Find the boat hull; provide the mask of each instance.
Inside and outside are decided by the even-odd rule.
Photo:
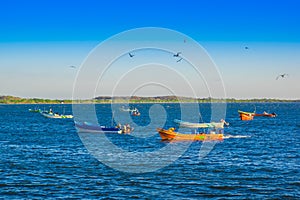
[[[214,133],[207,134],[203,133],[197,134],[185,134],[174,132],[174,130],[172,129],[168,129],[168,130],[160,128],[157,129],[157,130],[160,135],[160,137],[163,139],[161,140],[166,140],[185,141],[207,141],[218,140],[222,140],[224,139],[224,135],[222,134],[212,134]]]
[[[255,115],[255,113],[246,112],[240,111],[238,111],[240,118],[242,121],[246,121],[253,120],[253,119]]]
[[[109,127],[94,125],[89,124],[85,123],[81,123],[75,122],[75,126],[79,132],[83,132],[98,133],[109,133],[120,134],[122,133],[122,129],[114,127]]]
[[[47,118],[62,119],[69,119],[73,118],[73,115],[65,115],[53,114],[46,112],[40,112],[41,114],[42,115]]]

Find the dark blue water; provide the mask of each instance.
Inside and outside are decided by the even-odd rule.
[[[159,199],[188,198],[215,198],[219,199],[232,198],[244,199],[281,198],[300,199],[300,103],[268,103],[266,104],[227,104],[227,114],[226,119],[231,125],[224,130],[228,138],[216,144],[206,157],[199,159],[199,151],[203,142],[193,142],[179,159],[163,168],[147,173],[128,173],[111,168],[103,164],[90,154],[83,144],[74,126],[73,120],[67,119],[47,119],[36,113],[27,112],[31,105],[0,105],[0,149],[1,153],[0,172],[0,198],[11,199],[27,198],[31,199],[58,198],[80,198],[95,199],[108,198],[112,199],[133,198]],[[110,141],[126,151],[139,152],[148,152],[163,148],[169,145],[174,145],[174,151],[179,144],[162,142],[154,127],[146,126],[151,124],[149,113],[150,104],[137,104],[136,107],[141,111],[142,115],[133,119],[137,126],[133,135],[106,135]],[[236,110],[253,111],[256,106],[256,112],[276,112],[279,116],[275,118],[256,117],[253,121],[240,121]],[[174,125],[172,120],[180,115],[179,104],[162,104],[167,112],[167,120],[163,125],[167,128]],[[96,109],[101,123],[111,124],[111,112],[101,115],[102,111],[109,109],[111,105],[97,105]],[[200,104],[200,110],[204,121],[209,120],[210,104]],[[52,105],[53,111],[71,113],[72,105]],[[112,153],[111,158],[115,159],[116,155]],[[49,105],[39,107],[48,109]],[[169,151],[170,157],[175,152]],[[159,165],[160,158],[155,158]],[[159,113],[156,119],[160,119]],[[140,135],[144,137],[135,137]]]

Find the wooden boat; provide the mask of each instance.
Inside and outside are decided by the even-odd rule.
[[[253,112],[246,112],[238,110],[239,115],[241,120],[245,121],[248,120],[253,120],[253,119],[255,115],[255,113]]]
[[[117,127],[110,127],[102,126],[95,124],[94,124],[87,122],[76,122],[75,120],[75,126],[79,132],[84,132],[101,133],[115,133],[119,134],[124,133],[130,133],[133,129],[128,126],[129,125],[124,125],[123,128],[121,126]]]
[[[40,114],[47,118],[63,119],[69,119],[73,118],[73,115],[59,115],[61,114],[46,111],[42,111],[41,113],[40,111]]]
[[[265,112],[261,113],[249,112],[240,111],[239,109],[238,113],[239,112],[240,119],[243,120],[253,120],[254,116],[261,117],[275,117],[278,115],[275,113],[269,113]]]
[[[209,141],[222,140],[224,139],[224,135],[221,133],[217,134],[213,132],[206,134],[208,133],[190,134],[184,134],[173,131],[176,129],[172,128],[169,128],[168,130],[160,128],[157,128],[158,133],[159,133],[162,140],[181,141]]]

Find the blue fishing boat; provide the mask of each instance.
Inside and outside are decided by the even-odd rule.
[[[95,124],[94,124],[87,122],[76,122],[75,120],[75,125],[76,129],[80,132],[86,132],[103,133],[119,133],[117,134],[126,133],[130,133],[132,130],[128,124],[126,127],[126,125],[122,128],[121,126],[113,127],[108,127]]]

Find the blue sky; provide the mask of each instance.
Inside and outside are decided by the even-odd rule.
[[[2,0],[0,6],[0,95],[13,95],[25,97],[64,98],[71,98],[74,82],[78,69],[67,68],[71,65],[80,66],[84,61],[89,52],[99,43],[116,34],[130,29],[142,27],[161,27],[175,30],[187,35],[200,43],[207,51],[216,64],[223,79],[227,96],[238,98],[277,98],[300,99],[299,87],[300,73],[300,62],[299,58],[300,52],[300,2],[288,0],[283,1],[258,1],[254,0],[242,1],[224,0],[198,1],[136,1],[132,0],[124,1],[64,1]],[[282,73],[290,73],[288,78],[275,81],[276,76]],[[248,51],[243,48],[249,46]]]
[[[91,0],[75,2],[51,0],[37,1],[31,0],[26,1],[18,0],[2,0],[0,9],[1,27],[0,38],[1,42],[32,41],[96,41],[103,40],[122,31],[138,27],[156,26],[168,28],[186,33],[197,40],[212,41],[262,41],[299,42],[300,29],[298,25],[300,17],[299,12],[299,2],[294,0],[282,0],[276,1],[266,0],[262,1],[256,0],[248,0],[244,1],[232,0],[180,1],[170,0],[162,1],[158,0],[146,1],[129,0],[125,1],[106,0],[102,1],[91,1]]]

